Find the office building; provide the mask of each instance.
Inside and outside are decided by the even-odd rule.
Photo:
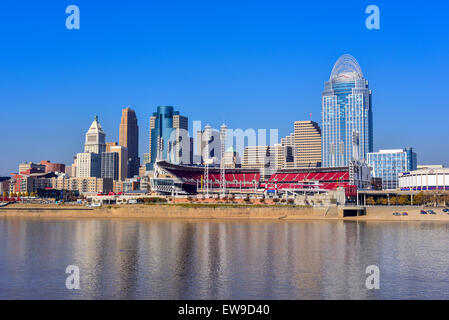
[[[366,156],[369,152],[373,152],[373,127],[372,104],[371,99],[372,95],[368,86],[368,82],[364,77],[361,69],[355,58],[347,54],[340,57],[334,66],[329,79],[325,84],[325,88],[322,97],[322,161],[324,167],[329,167],[348,166],[351,160],[356,159],[362,161],[366,161]]]
[[[283,146],[291,149],[292,157],[293,158],[286,159],[286,161],[284,164],[284,168],[291,168],[296,167],[296,150],[295,137],[295,133],[291,133],[291,134],[283,138],[281,138],[281,145]]]
[[[95,118],[86,134],[84,152],[87,153],[93,153],[100,154],[106,151],[105,134],[98,120],[98,116],[95,116]]]
[[[270,175],[283,168],[287,157],[291,161],[293,157],[291,152],[292,148],[284,147],[280,144],[272,146],[249,146],[245,147],[241,167],[251,169],[260,169],[260,172],[263,177],[267,177]],[[290,150],[290,154],[288,154],[287,150]]]
[[[367,163],[372,169],[372,177],[381,178],[382,180],[382,189],[386,190],[398,188],[398,177],[400,173],[411,171],[417,169],[417,157],[412,148],[401,149],[381,150],[378,152],[368,153],[367,158]]]
[[[238,166],[236,165],[240,163],[237,152],[231,145],[224,153],[224,160],[223,158],[224,163],[224,167],[228,169],[235,168]]]
[[[117,146],[112,146],[109,148],[109,152],[118,154],[118,180],[120,180],[124,181],[128,176],[128,167],[129,161],[128,150],[127,148],[122,146],[116,145]]]
[[[295,157],[295,163],[296,167],[321,167],[321,152],[321,130],[319,126],[316,122],[312,121],[294,121],[294,131]]]
[[[119,153],[115,152],[103,152],[101,156],[101,178],[110,178],[114,180],[118,180],[119,178]]]
[[[122,114],[120,126],[119,145],[127,148],[129,160],[128,161],[128,170],[127,177],[133,177],[140,174],[139,173],[140,162],[138,146],[139,142],[139,130],[137,118],[135,112],[129,107],[122,110]]]
[[[76,177],[81,178],[96,177],[101,178],[101,154],[87,152],[89,153],[78,153],[76,156]]]
[[[154,164],[159,154],[159,160],[169,160],[174,163],[182,163],[189,164],[192,157],[191,152],[191,139],[188,138],[188,118],[180,115],[179,111],[174,111],[173,106],[158,106],[156,111],[150,119],[149,150],[149,162],[147,166],[147,170],[152,170]]]

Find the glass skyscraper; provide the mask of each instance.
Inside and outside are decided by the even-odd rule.
[[[159,153],[159,160],[169,160],[171,154],[174,154],[172,161],[176,163],[179,162],[181,152],[179,143],[173,144],[174,140],[181,140],[183,136],[183,132],[180,131],[184,129],[186,133],[188,129],[188,118],[180,115],[179,111],[174,111],[173,106],[158,106],[156,111],[150,119],[149,146],[148,163],[146,164],[147,170],[152,170],[153,166],[157,159]]]
[[[375,177],[382,178],[382,189],[386,190],[391,189],[396,189],[398,186],[398,177],[399,173],[410,172],[408,171],[416,170],[417,166],[417,156],[412,148],[406,148],[404,149],[381,150],[378,152],[368,153],[367,158],[368,165],[372,168],[372,176]]]
[[[373,127],[371,97],[371,92],[368,86],[368,82],[363,76],[362,70],[355,58],[350,55],[346,54],[338,59],[333,68],[330,78],[325,84],[325,88],[322,97],[322,157],[323,167],[329,167],[348,166],[351,160],[355,158],[361,161],[366,161],[366,154],[373,151]]]

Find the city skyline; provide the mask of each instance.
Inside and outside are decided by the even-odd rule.
[[[15,171],[17,163],[45,159],[70,165],[74,152],[82,152],[83,129],[95,114],[99,114],[109,141],[119,141],[118,125],[121,109],[129,104],[135,111],[139,120],[140,158],[148,148],[148,118],[158,105],[172,105],[190,120],[200,120],[217,129],[224,121],[230,128],[279,128],[279,138],[290,134],[293,120],[309,120],[308,114],[321,126],[320,111],[320,97],[323,84],[337,58],[346,52],[354,55],[362,66],[373,90],[374,120],[374,150],[412,146],[419,155],[419,163],[449,165],[449,151],[437,147],[444,144],[445,119],[449,109],[442,89],[448,64],[445,54],[448,50],[447,21],[443,18],[447,3],[437,3],[424,7],[414,3],[405,5],[378,1],[383,16],[381,30],[368,30],[364,27],[366,3],[332,4],[326,9],[313,4],[287,4],[282,8],[273,8],[266,3],[254,10],[240,4],[237,12],[232,9],[238,4],[231,3],[219,13],[217,4],[208,4],[208,16],[202,10],[185,16],[184,4],[177,4],[172,9],[161,4],[141,11],[156,19],[143,19],[144,15],[134,12],[126,5],[122,8],[108,7],[106,11],[120,23],[111,25],[109,32],[101,27],[106,21],[101,5],[80,1],[81,30],[70,32],[64,28],[64,11],[49,4],[30,4],[27,10],[13,4],[0,17],[6,49],[1,58],[4,77],[0,86],[7,118],[2,128],[10,134],[4,143],[4,155],[0,160],[0,175],[6,176]],[[165,29],[157,26],[158,22],[170,15],[173,24]],[[330,27],[347,41],[326,34]],[[339,14],[338,25],[331,20],[335,11]],[[186,19],[192,20],[192,14],[198,22],[185,26]],[[286,111],[273,118],[273,112],[280,108]],[[204,3],[193,2],[192,9],[200,8]],[[18,122],[22,125],[21,131],[14,127]],[[230,23],[231,18],[237,18],[236,25]],[[55,49],[49,53],[48,46]],[[135,33],[133,37],[123,37]]]

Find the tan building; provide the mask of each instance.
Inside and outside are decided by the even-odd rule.
[[[152,116],[150,117],[149,130],[149,134],[150,132],[149,139],[149,151],[148,156],[146,161],[149,163],[156,160],[157,159],[153,159],[152,157],[156,158],[157,155],[152,155],[151,151],[152,149],[152,140],[151,135],[152,129],[155,129],[155,123],[157,118],[156,116]]]
[[[242,161],[242,168],[247,168],[260,169],[261,175],[268,176],[275,172],[278,168],[276,166],[276,154],[280,152],[281,147],[259,146],[249,146],[244,149],[244,153]]]
[[[109,152],[115,152],[119,154],[119,180],[124,181],[128,176],[128,150],[127,148],[122,146],[117,145],[115,146],[111,146],[109,150]]]
[[[119,145],[127,148],[128,150],[129,163],[127,164],[128,168],[127,177],[133,177],[139,174],[140,161],[138,149],[139,139],[139,130],[138,123],[135,111],[128,107],[122,110],[122,114],[119,132]]]
[[[295,121],[294,126],[295,145],[296,151],[296,167],[317,167],[321,166],[321,130],[319,126],[316,122],[310,121]]]
[[[113,191],[113,180],[109,178],[103,178],[87,177],[89,178],[72,177],[68,178],[68,177],[61,176],[59,177],[51,179],[51,187],[58,190],[63,190],[78,191],[81,193],[92,193],[90,194],[99,193],[108,193]]]
[[[239,163],[238,155],[235,149],[231,146],[224,152],[224,158],[223,160],[225,169],[226,168],[236,168],[236,164]]]
[[[118,143],[116,142],[106,142],[106,152],[111,152],[111,147],[118,146]]]

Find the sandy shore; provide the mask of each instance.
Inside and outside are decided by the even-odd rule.
[[[358,220],[365,221],[369,220],[384,221],[449,221],[449,215],[442,212],[441,208],[431,208],[438,214],[434,215],[424,215],[420,214],[421,207],[368,207],[365,216],[342,218],[340,210],[336,207],[327,208],[317,207],[273,206],[243,206],[221,205],[215,206],[197,205],[193,206],[173,205],[141,205],[107,206],[100,208],[91,209],[81,206],[34,205],[25,205],[15,204],[0,208],[0,217],[29,217],[52,218],[126,218],[169,219],[173,218],[198,219],[261,219],[284,220],[305,220],[318,219],[335,220],[339,219],[346,220]],[[407,212],[409,216],[393,216],[392,212]]]

